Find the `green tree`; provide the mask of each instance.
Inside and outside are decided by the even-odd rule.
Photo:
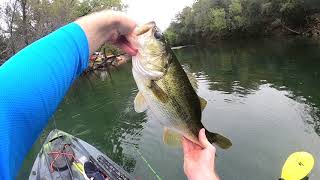
[[[122,9],[126,7],[124,4],[122,4],[121,0],[85,0],[81,1],[78,1],[76,4],[75,8],[73,8],[73,16],[76,17],[80,17],[88,14],[92,12],[97,11],[104,9],[122,10]]]
[[[226,12],[225,12],[224,8],[220,8],[218,9],[211,9],[211,24],[210,29],[213,31],[218,33],[219,34],[227,28]]]
[[[5,53],[1,53],[1,59],[7,59],[23,47],[44,36],[62,26],[73,21],[77,18],[86,14],[103,9],[108,9],[121,10],[125,8],[125,5],[119,0],[72,0],[68,1],[64,0],[12,0],[6,2],[1,10],[0,17],[0,21],[5,23],[1,27],[0,36],[3,43],[5,43]],[[5,37],[5,41],[2,40]]]
[[[277,33],[284,34],[305,34],[302,33],[320,25],[316,24],[318,21],[318,17],[313,15],[320,12],[320,1],[316,0],[196,0],[192,6],[184,8],[182,12],[178,14],[176,18],[168,29],[168,39],[176,44],[182,45],[197,42],[201,43],[210,41],[212,38],[233,37],[249,37],[256,36],[273,35]],[[278,28],[282,28],[281,32]]]
[[[240,2],[240,0],[232,0],[230,5],[229,6],[229,12],[231,16],[235,16],[241,14],[242,12],[242,6]]]
[[[192,8],[193,8],[194,21],[195,29],[196,32],[201,34],[201,36],[206,37],[210,31],[211,22],[210,21],[210,14],[211,8],[213,5],[213,1],[209,0],[200,0],[195,2]]]
[[[229,6],[229,12],[230,24],[230,28],[233,30],[237,30],[243,27],[245,22],[245,18],[243,16],[242,11],[243,9],[240,0],[232,0],[230,5]]]
[[[178,44],[177,33],[171,30],[167,30],[165,33],[165,36],[171,45],[175,45]]]
[[[282,5],[280,9],[281,17],[282,20],[286,23],[292,26],[304,26],[306,23],[306,13],[303,5],[303,1],[299,0],[286,0]]]

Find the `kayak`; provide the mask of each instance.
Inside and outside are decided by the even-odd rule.
[[[92,179],[97,180],[129,180],[134,179],[132,176],[99,150],[84,141],[58,129],[55,129],[50,132],[37,156],[30,173],[29,180],[43,180],[41,179],[52,180],[60,179],[67,180],[71,179],[82,180],[88,180]]]

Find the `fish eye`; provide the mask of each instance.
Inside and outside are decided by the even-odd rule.
[[[162,33],[157,30],[154,32],[154,37],[159,40],[160,39],[162,38]]]

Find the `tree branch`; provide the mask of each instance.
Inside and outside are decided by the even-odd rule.
[[[301,35],[302,33],[298,31],[296,31],[288,27],[282,23],[281,22],[282,27],[291,32],[296,34]]]

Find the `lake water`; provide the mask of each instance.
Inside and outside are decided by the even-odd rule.
[[[308,151],[314,155],[316,163],[309,180],[315,180],[320,179],[320,55],[320,41],[299,39],[281,40],[264,39],[247,41],[229,41],[215,44],[209,47],[203,48],[196,46],[175,50],[177,56],[183,66],[191,70],[198,80],[198,94],[207,100],[208,104],[204,111],[202,120],[207,129],[224,135],[232,140],[233,146],[228,150],[217,149],[216,167],[221,179],[232,180],[275,180],[279,178],[283,164],[288,156],[295,151]],[[182,149],[165,146],[162,141],[162,127],[149,112],[138,114],[133,110],[133,102],[137,89],[131,73],[131,63],[111,72],[111,78],[107,78],[104,74],[98,73],[85,76],[76,81],[54,116],[57,128],[72,134],[90,143],[106,154],[132,174],[139,179],[156,179],[156,174],[163,179],[186,179],[182,169],[183,162]],[[25,179],[28,175],[36,155],[49,131],[55,127],[52,119],[29,154],[19,175],[18,179]],[[156,172],[154,174],[150,167]]]

